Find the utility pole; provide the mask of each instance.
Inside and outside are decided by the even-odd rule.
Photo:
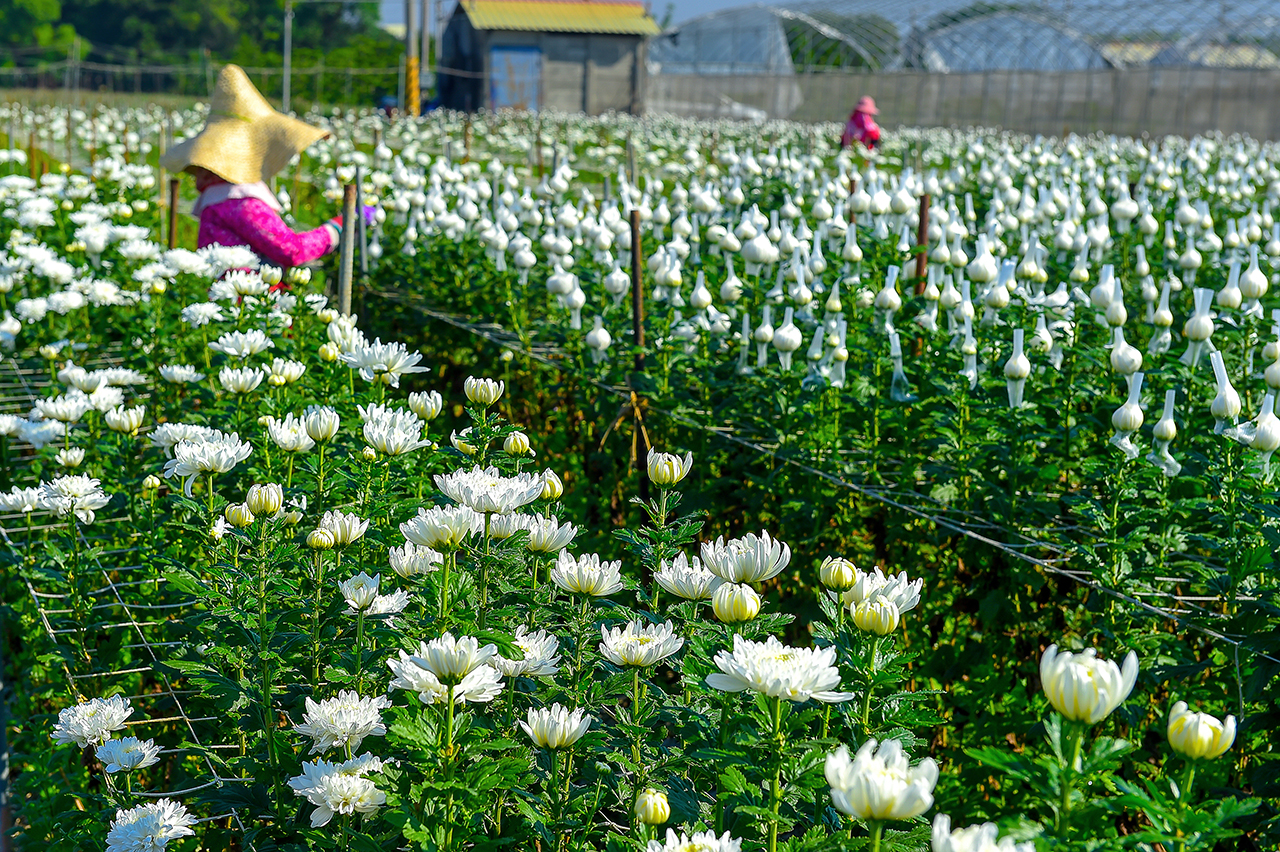
[[[292,27],[294,15],[293,6],[293,0],[285,0],[284,26],[282,110],[286,115],[290,110],[291,56],[292,48]]]
[[[433,31],[430,0],[420,0],[419,26],[420,30],[420,70],[434,69],[439,60],[438,54],[433,60],[431,47]]]
[[[405,50],[405,98],[403,103],[405,116],[417,116],[420,112],[420,98],[418,44],[415,29],[415,17],[418,4],[411,0],[404,0],[405,32],[404,40]]]

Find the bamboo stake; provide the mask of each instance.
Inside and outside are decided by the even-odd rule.
[[[170,178],[169,183],[168,222],[168,248],[173,249],[177,247],[178,211],[178,203],[180,183],[179,178]]]
[[[351,306],[354,240],[355,234],[351,225],[356,213],[356,187],[352,184],[346,184],[344,188],[343,213],[343,224],[340,242],[340,262],[338,288],[339,294],[339,310],[344,315],[351,314]]]

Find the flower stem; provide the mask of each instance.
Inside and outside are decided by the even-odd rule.
[[[785,736],[782,726],[782,697],[774,698],[773,719],[773,735],[776,751],[774,768],[770,790],[770,804],[772,819],[769,824],[768,845],[769,852],[776,852],[777,848],[778,822],[782,794],[781,785],[781,774]]]
[[[453,568],[456,557],[456,550],[451,550],[447,553],[442,572],[442,576],[439,591],[439,619],[443,625],[447,614],[449,586],[451,569]]]
[[[880,852],[883,827],[883,823],[879,821],[871,821],[869,825],[870,833],[870,852]]]
[[[872,641],[868,662],[868,676],[861,717],[861,724],[864,736],[869,734],[869,719],[875,672],[876,668],[876,659],[881,638],[877,636]]]
[[[1066,830],[1071,803],[1074,779],[1080,759],[1084,732],[1082,727],[1069,721],[1065,723],[1073,728],[1071,732],[1073,740],[1072,754],[1069,764],[1063,768],[1059,807],[1055,822],[1055,832],[1060,835]]]

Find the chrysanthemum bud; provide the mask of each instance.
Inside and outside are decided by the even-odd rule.
[[[335,309],[331,308],[326,308],[319,311],[316,315],[319,320],[326,324],[332,323],[335,320],[340,316],[339,312]]]
[[[1236,727],[1234,716],[1228,716],[1224,722],[1209,714],[1190,711],[1186,702],[1179,701],[1172,707],[1168,722],[1167,733],[1171,748],[1190,759],[1215,759],[1228,751],[1234,742]]]
[[[719,621],[729,624],[750,621],[758,616],[761,606],[761,599],[752,587],[744,584],[723,583],[712,596],[712,608],[715,616]]]
[[[232,504],[227,506],[224,512],[224,517],[228,523],[237,528],[243,528],[247,527],[253,523],[255,518],[253,513],[246,504]]]
[[[670,819],[670,806],[666,795],[661,791],[651,788],[645,788],[636,799],[635,812],[638,821],[643,824],[656,826],[665,824]]]
[[[340,354],[339,348],[334,343],[326,342],[319,347],[319,356],[322,361],[331,363],[337,361]]]
[[[144,493],[157,491],[161,484],[161,480],[155,474],[150,474],[142,481],[142,489]]]
[[[374,462],[377,458],[377,451],[372,447],[366,446],[362,451],[362,458],[367,462]]]
[[[316,529],[308,534],[306,541],[307,547],[316,550],[325,550],[332,549],[335,543],[334,535],[326,529]]]
[[[651,451],[648,456],[647,472],[650,480],[661,488],[666,488],[676,485],[685,478],[691,469],[693,458],[692,452],[688,452],[682,457],[672,454]]]
[[[259,271],[260,276],[265,283],[271,286],[279,284],[282,279],[282,272],[280,268],[269,266],[262,266]]]
[[[900,621],[900,614],[896,605],[885,597],[880,595],[873,596],[857,604],[853,611],[853,620],[856,626],[861,630],[883,636],[891,633],[897,628]]]
[[[255,484],[251,486],[246,497],[246,504],[251,513],[255,515],[274,515],[279,512],[283,504],[283,488],[278,484],[273,483],[269,484]]]
[[[486,378],[468,377],[464,383],[464,390],[467,397],[472,403],[486,408],[496,403],[501,397],[505,389],[504,382]]]
[[[530,443],[527,435],[522,432],[514,432],[507,436],[504,442],[503,448],[507,454],[517,456],[523,456],[530,453]]]
[[[850,561],[842,557],[829,557],[825,557],[820,567],[820,581],[827,588],[833,591],[842,592],[852,588],[856,580],[856,568]]]
[[[543,472],[544,484],[540,499],[545,500],[559,500],[563,493],[563,483],[555,472],[548,469]]]
[[[285,523],[291,526],[296,526],[303,518],[303,512],[297,509],[293,509],[283,514],[283,519]]]

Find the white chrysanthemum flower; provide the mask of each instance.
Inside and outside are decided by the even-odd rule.
[[[518,627],[514,635],[514,641],[523,653],[523,660],[510,660],[498,654],[493,659],[493,664],[505,677],[549,677],[559,673],[559,639],[544,629],[530,633],[523,625]]]
[[[369,524],[369,520],[363,520],[353,513],[344,513],[336,511],[328,511],[322,517],[318,527],[333,534],[335,547],[348,545],[362,538]]]
[[[160,747],[152,740],[141,740],[135,737],[127,737],[119,739],[111,739],[99,745],[94,754],[103,765],[107,773],[126,772],[153,765],[159,761]]]
[[[526,732],[537,747],[551,750],[555,750],[572,746],[587,732],[593,719],[582,709],[570,710],[557,703],[548,708],[528,709],[526,720],[519,722],[520,727]]]
[[[758,536],[753,533],[726,542],[722,535],[714,543],[706,542],[701,545],[701,554],[703,565],[722,580],[733,583],[759,583],[777,576],[789,563],[791,555],[789,546],[772,538],[765,532]]]
[[[8,493],[0,493],[0,510],[25,514],[29,514],[40,508],[39,489],[34,487],[22,488],[14,485]]]
[[[549,572],[551,581],[560,588],[571,593],[600,597],[611,595],[623,588],[623,584],[620,574],[621,561],[602,562],[597,554],[586,554],[576,557],[565,551],[561,551],[555,564]]]
[[[205,376],[192,365],[164,365],[159,368],[159,373],[164,380],[176,384],[188,384],[197,383],[203,380]]]
[[[365,774],[382,770],[382,762],[368,753],[339,764],[321,760],[311,761],[303,764],[303,774],[290,779],[289,784],[296,794],[306,798],[316,809],[311,816],[312,828],[325,826],[335,814],[350,815],[376,812],[385,802],[385,796]]]
[[[167,458],[173,458],[173,448],[183,441],[190,441],[196,443],[208,441],[221,441],[224,437],[224,433],[212,428],[193,424],[175,423],[161,423],[149,433],[150,446],[161,449]]]
[[[226,473],[251,455],[252,447],[249,443],[240,441],[238,434],[225,435],[216,432],[217,437],[196,442],[185,440],[174,446],[174,458],[166,463],[163,473],[164,478],[184,477],[184,493],[188,498],[192,497],[192,486],[196,477],[203,474]]]
[[[118,811],[107,834],[107,852],[160,852],[171,841],[181,837],[194,835],[194,831],[189,827],[197,822],[182,805],[166,798],[129,809]]]
[[[847,747],[843,746],[826,757],[825,772],[833,805],[843,814],[865,820],[910,819],[926,812],[933,804],[933,790],[938,777],[938,765],[929,757],[912,768],[899,740],[890,739],[878,744],[875,738],[865,740],[851,761]]]
[[[1167,726],[1167,737],[1172,749],[1193,760],[1209,760],[1218,758],[1232,747],[1236,733],[1236,721],[1234,716],[1228,715],[1224,721],[1206,713],[1191,711],[1185,702],[1179,701],[1172,706]]]
[[[504,381],[485,378],[478,378],[473,376],[467,378],[464,382],[464,391],[469,401],[482,407],[490,407],[500,399],[505,389]]]
[[[338,583],[339,589],[351,613],[369,609],[378,595],[380,583],[380,575],[371,577],[363,571],[353,577]]]
[[[1125,657],[1122,668],[1113,661],[1097,659],[1095,648],[1087,648],[1079,653],[1059,652],[1055,643],[1047,648],[1040,663],[1040,672],[1043,689],[1053,707],[1067,719],[1095,724],[1108,716],[1127,698],[1136,682],[1138,671],[1138,659],[1132,650]]]
[[[429,422],[435,419],[443,408],[443,400],[441,394],[435,390],[429,392],[418,392],[410,393],[407,400],[410,410],[424,421]]]
[[[261,370],[251,367],[243,367],[239,368],[223,367],[219,374],[219,381],[225,391],[235,394],[246,394],[254,390],[262,383],[266,374]]]
[[[457,503],[463,504],[480,513],[508,514],[538,499],[542,492],[543,481],[540,475],[523,473],[513,477],[505,477],[494,467],[483,469],[476,467],[469,471],[458,471],[452,474],[435,476],[434,480],[439,489]]]
[[[728,831],[718,837],[711,831],[696,833],[690,836],[668,828],[665,843],[655,839],[648,841],[646,852],[741,852],[741,840],[733,838]]]
[[[905,571],[894,575],[886,575],[877,567],[870,572],[864,572],[859,569],[854,569],[854,581],[852,587],[842,594],[842,601],[852,613],[859,604],[877,596],[882,597],[892,602],[900,614],[910,611],[918,605],[923,584],[923,579],[909,580]]]
[[[368,615],[385,615],[392,616],[401,613],[407,606],[411,599],[409,593],[404,590],[398,590],[390,594],[377,596],[368,609]]]
[[[283,419],[271,418],[267,424],[268,434],[273,443],[283,451],[296,453],[307,452],[314,448],[315,442],[308,434],[304,420],[289,412]]]
[[[530,516],[524,527],[528,532],[527,548],[534,553],[558,553],[570,544],[578,531],[577,527],[569,523],[561,524],[554,517]]]
[[[85,449],[77,447],[60,449],[55,456],[55,461],[57,465],[64,468],[73,469],[80,466],[83,462],[85,457]]]
[[[622,628],[608,629],[602,625],[601,629],[602,641],[598,649],[603,657],[618,666],[650,667],[677,653],[685,641],[675,634],[672,622],[668,621],[660,625],[648,625],[633,620]]]
[[[407,579],[411,577],[426,574],[439,569],[443,562],[443,555],[437,551],[425,546],[419,546],[408,540],[401,548],[389,548],[388,553],[389,564],[398,576]]]
[[[131,435],[135,435],[143,422],[145,415],[145,407],[140,405],[132,408],[121,406],[112,409],[104,413],[104,420],[107,426],[113,431]]]
[[[353,369],[357,369],[364,380],[370,382],[380,382],[399,388],[400,375],[425,372],[429,369],[418,365],[423,356],[418,352],[410,352],[403,344],[396,342],[382,343],[380,339],[371,344],[365,343],[352,347],[341,355],[341,360]]]
[[[85,475],[65,475],[41,484],[38,498],[42,509],[52,512],[62,518],[72,513],[81,523],[92,524],[95,519],[95,512],[109,503],[111,498],[102,490],[99,480]]]
[[[481,533],[484,529],[484,517],[467,506],[449,507],[433,507],[429,509],[420,509],[416,516],[400,524],[400,530],[407,540],[415,544],[441,551],[456,550],[468,536]]]
[[[683,552],[670,561],[663,561],[654,578],[661,588],[678,597],[687,600],[710,600],[713,585],[717,579],[715,575],[704,567],[698,557],[689,558]]]
[[[222,313],[222,307],[215,302],[206,302],[187,305],[181,312],[181,320],[194,328],[202,327],[211,322],[224,322],[226,318]]]
[[[87,396],[66,394],[57,397],[37,400],[32,412],[32,418],[55,420],[62,423],[74,423],[79,421],[85,414],[93,409],[93,404]]]
[[[384,455],[393,456],[403,455],[421,448],[431,446],[431,442],[422,438],[423,424],[414,417],[414,425],[406,428],[383,420],[368,421],[363,424],[363,435],[367,444]]]
[[[505,540],[521,531],[528,531],[531,523],[535,520],[532,516],[522,513],[515,512],[505,515],[494,515],[489,518],[489,536],[494,540]]]
[[[669,488],[677,484],[684,479],[692,468],[693,456],[691,452],[687,452],[683,457],[673,454],[649,451],[647,462],[647,471],[649,479],[655,484],[662,488]]]
[[[1010,837],[999,838],[998,825],[989,822],[957,829],[952,831],[950,827],[950,816],[938,813],[933,820],[931,842],[932,852],[1034,852],[1035,848],[1034,842],[1017,843]]]
[[[420,644],[418,654],[411,658],[415,664],[429,671],[445,684],[457,684],[469,673],[479,667],[490,663],[497,651],[496,646],[492,644],[480,645],[476,637],[464,636],[456,638],[447,632],[439,638]]]
[[[290,384],[299,380],[306,371],[306,365],[299,361],[275,357],[269,368],[268,382],[275,385]]]
[[[334,748],[349,748],[351,752],[357,750],[366,736],[385,736],[386,729],[382,722],[381,710],[391,707],[391,701],[387,696],[363,697],[351,690],[342,690],[337,697],[316,702],[308,696],[305,700],[304,723],[294,726],[296,731],[313,739],[313,745],[309,753],[324,753]]]
[[[311,405],[305,410],[302,419],[307,435],[314,441],[318,443],[330,440],[337,434],[340,426],[339,416],[335,409],[329,406]]]
[[[82,748],[103,743],[110,738],[112,732],[123,728],[125,721],[134,711],[127,698],[117,695],[106,699],[95,698],[60,711],[58,721],[51,733],[53,740],[58,744],[75,743]]]
[[[799,703],[811,699],[826,703],[844,702],[853,697],[852,693],[836,691],[841,679],[836,663],[836,648],[794,648],[783,644],[774,636],[762,642],[747,641],[735,633],[733,651],[721,650],[713,660],[720,671],[708,675],[705,682],[714,689],[730,692],[750,691]]]
[[[276,346],[263,330],[253,329],[246,332],[234,331],[225,333],[216,340],[208,344],[208,348],[227,355],[232,358],[243,359]]]
[[[403,651],[399,651],[399,659],[388,660],[387,664],[394,676],[388,688],[403,689],[416,693],[422,703],[432,705],[448,700],[449,686],[425,665],[427,658],[422,655],[431,651],[426,641],[419,644],[419,654],[412,656]],[[454,703],[486,703],[495,699],[502,691],[501,673],[492,665],[482,664],[470,670],[453,688]]]

